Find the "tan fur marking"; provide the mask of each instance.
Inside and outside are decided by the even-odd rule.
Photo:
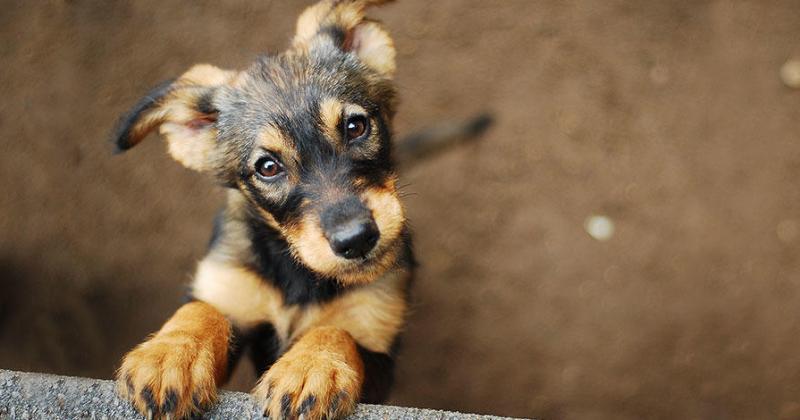
[[[396,54],[393,41],[387,32],[377,22],[365,22],[353,28],[353,49],[363,63],[378,73],[385,77],[390,78],[394,75],[396,69],[395,58]]]
[[[157,333],[127,354],[117,374],[118,390],[125,397],[129,399],[140,412],[156,416],[165,415],[183,418],[216,400],[216,388],[226,377],[228,345],[231,333],[230,324],[220,312],[204,302],[192,302],[181,307],[174,315]],[[176,405],[172,413],[160,413],[152,407],[142,394],[146,388],[157,406],[161,408],[172,392],[177,395]]]
[[[321,22],[327,13],[329,13],[331,8],[330,2],[326,2],[324,1],[306,8],[298,18],[294,42],[295,46],[300,46],[314,37],[317,33]]]
[[[381,238],[376,246],[378,248],[386,246],[397,239],[402,230],[404,222],[404,213],[402,205],[397,196],[395,188],[395,181],[391,180],[384,189],[368,189],[362,194],[362,198],[368,207],[372,212],[375,222],[378,227],[381,234]]]
[[[294,168],[295,163],[299,158],[296,150],[291,141],[286,137],[282,131],[273,126],[269,126],[261,131],[259,138],[259,144],[268,151],[278,154],[283,164],[292,168]]]
[[[209,170],[212,164],[211,158],[215,145],[216,130],[209,126],[191,126],[191,121],[208,117],[197,110],[197,102],[209,87],[219,86],[228,82],[236,76],[237,72],[224,70],[207,64],[194,65],[172,85],[172,91],[165,96],[156,107],[142,115],[131,128],[130,140],[134,145],[157,127],[168,143],[168,151],[173,158],[188,168],[200,171]]]
[[[242,181],[238,179],[238,190],[229,190],[227,195],[228,199],[228,207],[233,208],[240,212],[246,207],[253,206],[257,206],[250,201],[255,199],[249,195],[251,194]],[[265,210],[259,207],[258,210],[264,221],[271,227],[283,233],[283,231],[280,225],[274,217],[274,216]]]
[[[168,151],[174,159],[188,168],[199,171],[211,170],[212,162],[212,157],[215,147],[216,130],[211,127],[192,127],[187,124],[191,121],[204,116],[196,111],[197,102],[201,94],[206,92],[196,87],[208,88],[222,85],[229,82],[238,74],[234,71],[224,70],[208,64],[198,64],[191,68],[180,77],[176,83],[178,87],[165,101],[160,110],[166,114],[166,120],[160,127],[159,132],[164,136],[168,143]]]
[[[237,71],[223,70],[215,66],[208,64],[197,64],[192,67],[179,78],[179,82],[192,85],[208,86],[215,86],[222,85],[229,82],[236,76]]]
[[[349,332],[358,343],[371,351],[388,353],[396,337],[403,325],[407,308],[404,292],[409,277],[408,273],[401,271],[393,271],[386,274],[372,284],[350,292],[339,298],[323,305],[309,308],[298,322],[289,339],[301,336],[306,331],[314,326],[326,325],[335,326]]]
[[[337,257],[333,252],[320,226],[319,217],[313,213],[302,218],[298,227],[294,229],[287,230],[287,238],[289,241],[293,252],[304,262],[315,271],[322,274],[326,274],[334,272],[339,264],[346,263],[347,260]]]
[[[294,44],[306,42],[313,38],[319,31],[321,27],[329,25],[335,25],[350,30],[356,25],[363,21],[365,9],[370,6],[372,6],[384,4],[393,0],[322,0],[304,10],[298,19]]]
[[[302,46],[308,42],[316,36],[322,26],[331,25],[335,25],[344,28],[348,30],[357,24],[363,19],[364,11],[367,1],[345,1],[323,0],[305,9],[299,17],[297,23],[296,33],[293,44],[297,47]]]
[[[284,308],[281,292],[254,273],[244,268],[228,263],[206,258],[199,265],[191,287],[193,296],[213,306],[230,318],[238,328],[248,329],[262,322],[268,322],[272,323],[279,335],[286,338],[289,334],[289,329],[297,308]]]
[[[331,98],[325,98],[320,104],[320,115],[324,126],[324,130],[330,139],[337,139],[341,136],[340,131],[340,121],[342,117],[343,109],[343,104],[338,100]]]
[[[131,126],[129,136],[129,142],[134,145],[139,143],[142,140],[160,124],[167,120],[168,114],[165,110],[159,107],[147,112],[140,116],[138,120]]]
[[[352,336],[344,330],[334,327],[327,326],[312,328],[292,346],[261,378],[252,392],[270,418],[284,418],[282,407],[285,398],[290,399],[290,409],[289,418],[296,418],[303,414],[302,418],[318,419],[323,418],[340,418],[352,412],[355,408],[364,379],[364,366]],[[304,402],[312,397],[316,400],[304,414],[299,412]]]
[[[387,270],[395,261],[398,254],[397,242],[392,243],[388,237],[381,239],[372,252],[376,256],[371,262],[365,263],[348,260],[335,255],[331,249],[319,226],[318,217],[310,216],[304,219],[300,228],[289,232],[286,236],[289,241],[292,253],[309,267],[316,272],[336,279],[341,283],[347,285],[372,283]]]
[[[209,129],[197,129],[188,127],[185,124],[168,122],[161,125],[159,131],[167,140],[168,144],[168,152],[174,159],[186,167],[198,171],[205,171],[212,169],[212,158],[215,147],[214,141],[216,133]]]
[[[249,211],[250,203],[240,190],[236,189],[227,189],[227,201],[224,212],[222,216],[224,221],[219,225],[220,231],[211,253],[206,259],[213,259],[221,262],[226,261],[233,265],[240,264],[239,262],[247,259],[251,251],[251,241],[249,228],[244,220],[244,214]]]
[[[348,103],[343,106],[343,111],[346,116],[357,115],[368,115],[366,110],[361,106],[357,104]]]
[[[280,225],[272,214],[263,209],[259,209],[259,213],[261,214],[263,218],[269,226],[279,231],[279,232],[283,232],[283,230]]]

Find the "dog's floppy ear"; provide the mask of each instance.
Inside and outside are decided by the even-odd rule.
[[[216,129],[214,125],[218,114],[211,101],[216,89],[232,80],[236,73],[205,64],[200,64],[193,67],[177,79],[163,83],[155,88],[137,103],[129,113],[121,118],[114,133],[114,141],[118,152],[122,152],[134,146],[157,128],[167,141],[169,152],[174,158],[188,168],[202,171],[210,168],[212,152],[216,142]]]
[[[377,22],[365,19],[365,9],[370,6],[383,4],[393,0],[323,0],[318,3],[307,8],[300,16],[297,23],[297,29],[293,44],[294,48],[303,49],[313,48],[314,43],[326,38],[336,43],[339,48],[354,53],[362,63],[384,77],[390,78],[394,75],[396,54],[393,42],[387,31]]]

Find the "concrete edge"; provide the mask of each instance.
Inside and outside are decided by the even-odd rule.
[[[131,405],[117,396],[113,381],[11,371],[0,369],[0,419],[140,419],[144,417],[136,413]],[[500,419],[504,417],[477,415],[426,409],[360,404],[350,419],[459,419]],[[219,400],[212,409],[202,417],[206,419],[263,419],[257,406],[248,394],[222,390],[219,396]]]

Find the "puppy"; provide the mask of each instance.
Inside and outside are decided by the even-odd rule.
[[[202,412],[215,400],[216,392],[244,351],[252,358],[261,376],[252,392],[270,418],[339,418],[352,412],[358,401],[377,403],[386,400],[393,377],[393,356],[407,310],[407,297],[414,266],[410,238],[398,192],[391,137],[395,100],[395,51],[392,40],[380,23],[365,19],[365,7],[386,2],[377,0],[323,0],[302,12],[290,48],[281,54],[260,57],[246,70],[233,72],[202,63],[151,91],[120,121],[114,140],[119,151],[129,150],[156,129],[167,142],[170,155],[188,168],[211,174],[227,189],[227,203],[216,219],[209,251],[199,264],[191,284],[190,299],[159,330],[125,356],[118,373],[119,391],[141,412],[151,417],[185,418]]]

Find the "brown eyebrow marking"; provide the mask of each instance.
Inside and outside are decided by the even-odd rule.
[[[281,156],[283,164],[294,166],[299,158],[291,140],[280,130],[273,126],[268,126],[259,133],[258,144],[265,149]]]
[[[344,113],[347,116],[358,115],[363,115],[367,117],[369,117],[368,113],[367,113],[366,109],[365,109],[359,105],[355,104],[346,104],[343,109]]]
[[[344,104],[338,100],[333,98],[325,98],[320,104],[320,117],[322,121],[324,133],[332,140],[338,138],[339,134],[339,127],[342,114],[344,108]]]

